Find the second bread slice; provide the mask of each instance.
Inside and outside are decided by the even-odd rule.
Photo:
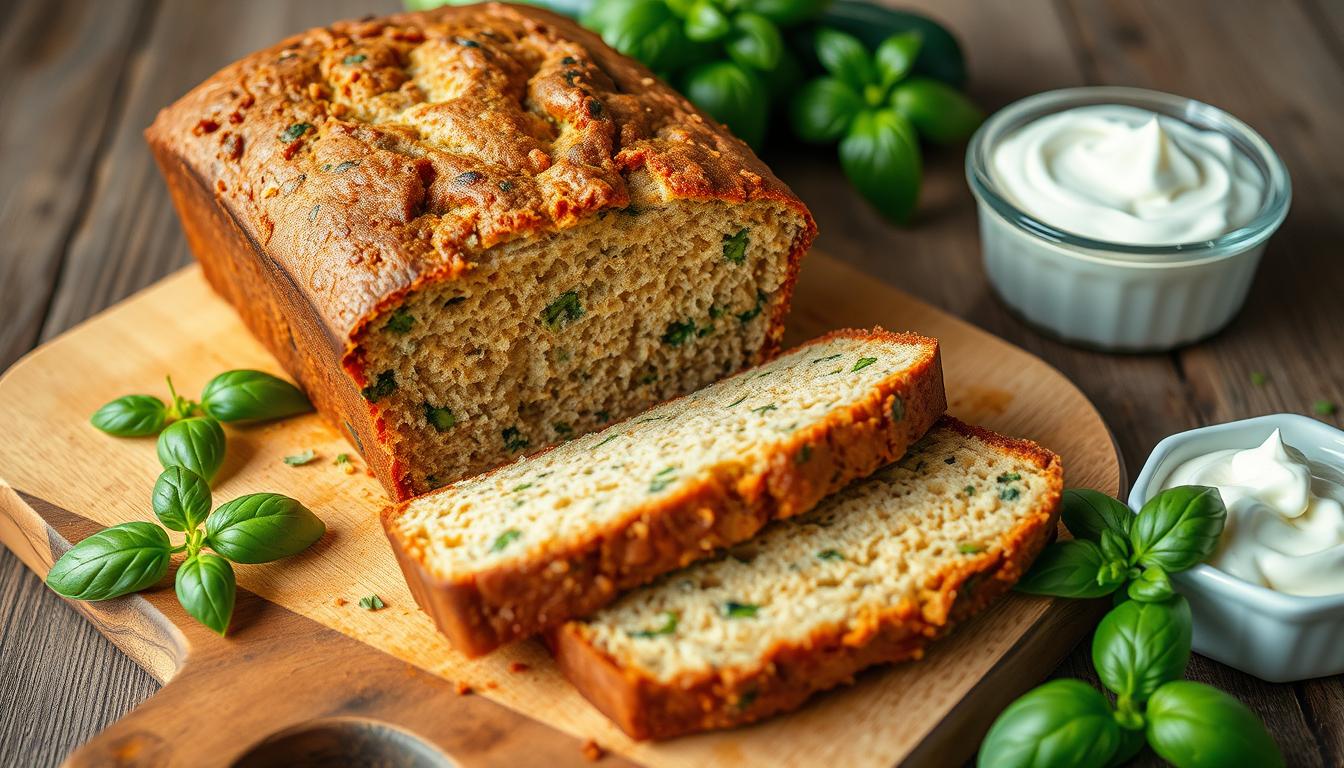
[[[766,364],[559,447],[387,509],[383,523],[415,599],[459,650],[474,656],[597,609],[625,590],[754,536],[767,522],[806,512],[829,493],[895,459],[929,429],[946,407],[936,340],[880,330],[839,331],[803,345]]]
[[[1012,587],[1053,533],[1063,484],[1060,458],[1028,441],[1011,439],[946,418],[898,462],[828,498],[811,513],[775,525],[716,560],[704,561],[630,594],[587,619],[567,623],[549,637],[560,668],[583,694],[635,739],[659,739],[752,722],[799,706],[814,693],[852,680],[859,671],[874,664],[918,658],[929,643]]]

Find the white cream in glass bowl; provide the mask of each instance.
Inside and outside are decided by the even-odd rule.
[[[1032,323],[1071,342],[1120,351],[1166,350],[1211,335],[1231,320],[1244,301],[1265,245],[1286,214],[1291,196],[1287,172],[1269,145],[1244,123],[1214,107],[1177,96],[1132,88],[1094,87],[1047,92],[1016,102],[990,117],[973,138],[967,154],[967,176],[978,203],[985,264],[991,283],[1010,307]]]

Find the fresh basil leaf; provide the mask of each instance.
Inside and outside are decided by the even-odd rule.
[[[187,558],[178,569],[175,583],[178,600],[187,613],[218,634],[224,635],[229,625],[236,598],[236,583],[232,566],[224,558],[208,553],[198,553]]]
[[[764,72],[770,71],[777,67],[781,59],[784,47],[782,36],[774,23],[762,16],[749,12],[740,12],[732,20],[732,28],[725,44],[726,51],[732,60],[743,66]]]
[[[212,481],[223,463],[225,452],[225,435],[218,421],[210,416],[187,418],[173,423],[160,433],[156,446],[159,460],[164,468],[176,466],[184,467],[199,475],[208,482]]]
[[[1126,593],[1132,599],[1145,602],[1160,602],[1170,599],[1175,593],[1174,589],[1167,574],[1160,567],[1152,566],[1143,570],[1137,579],[1132,580],[1127,587]]]
[[[1165,602],[1126,601],[1115,607],[1101,620],[1093,639],[1092,656],[1098,675],[1104,685],[1118,696],[1136,702],[1146,701],[1162,683],[1181,678],[1191,655],[1192,619],[1188,603],[1181,595]]]
[[[639,0],[612,11],[605,27],[601,31],[604,41],[619,51],[640,61],[655,71],[664,72],[676,69],[703,56],[704,46],[686,37],[683,21],[674,14],[662,0]]]
[[[1015,586],[1018,591],[1034,594],[1076,598],[1090,598],[1104,596],[1113,592],[1120,582],[1109,575],[1108,564],[1097,544],[1084,540],[1071,540],[1053,543],[1047,546],[1029,570]],[[1108,573],[1107,578],[1098,580],[1104,571]]]
[[[880,84],[884,90],[889,88],[906,77],[918,56],[922,45],[922,35],[917,31],[912,30],[890,36],[880,44],[874,54],[874,61]]]
[[[879,213],[892,222],[903,223],[909,219],[917,204],[921,177],[921,158],[915,134],[905,118],[889,110],[859,112],[838,147],[842,168],[850,181]]]
[[[1128,538],[1119,533],[1108,529],[1102,532],[1100,546],[1103,556],[1108,562],[1118,562],[1127,564],[1130,556],[1130,548]]]
[[[1204,486],[1181,486],[1163,491],[1144,505],[1134,523],[1130,533],[1134,562],[1145,567],[1159,566],[1169,574],[1183,571],[1203,561],[1214,551],[1225,524],[1226,511],[1218,489]]]
[[[94,601],[108,599],[145,589],[160,580],[168,569],[172,545],[162,527],[149,522],[137,521],[116,525],[102,530],[80,541],[53,564],[46,577],[46,584],[61,596],[77,600]]]
[[[729,127],[734,134],[753,147],[759,147],[764,138],[769,106],[764,84],[753,72],[731,61],[718,61],[700,65],[687,72],[682,83],[682,91],[692,102]]]
[[[289,382],[267,373],[254,370],[233,370],[218,375],[207,384],[203,393],[201,404],[207,414],[222,422],[277,419],[312,411],[312,405],[302,391]]]
[[[599,0],[594,2],[581,14],[580,19],[582,25],[597,32],[605,37],[614,25],[621,22],[630,9],[648,0]],[[669,2],[665,4],[672,7],[674,2]]]
[[[977,768],[1103,768],[1119,748],[1122,741],[1121,729],[1114,718],[1109,703],[1099,691],[1077,679],[1058,679],[1046,683],[1022,696],[1002,712],[994,722],[981,745],[977,760]]]
[[[187,468],[179,466],[173,466],[164,470],[157,479],[151,495],[152,510],[163,525],[171,530],[187,532],[195,530],[209,515],[211,507],[211,490],[204,478]]]
[[[866,0],[835,0],[827,9],[822,21],[826,25],[855,35],[867,46],[874,49],[884,40],[893,34],[910,30],[917,30],[924,37],[920,54],[914,66],[913,73],[933,76],[958,88],[964,87],[966,79],[966,67],[960,44],[946,28],[921,13],[898,9]]]
[[[832,0],[751,0],[749,6],[753,12],[763,16],[781,27],[791,27],[803,21],[817,17],[829,6]]]
[[[296,500],[276,493],[255,493],[240,497],[220,506],[206,520],[206,540],[213,549],[233,562],[249,564],[269,562],[300,553],[325,534],[325,525],[318,517]]]
[[[863,93],[865,86],[876,83],[875,67],[869,52],[858,39],[846,33],[825,27],[817,29],[815,37],[815,50],[819,61],[826,71],[858,92]]]
[[[1075,538],[1085,539],[1100,543],[1102,532],[1109,529],[1128,538],[1135,515],[1128,506],[1105,494],[1090,489],[1068,489],[1063,494],[1062,518],[1067,528]]]
[[[711,0],[700,0],[691,6],[686,18],[685,31],[687,37],[693,41],[702,42],[709,42],[718,40],[726,35],[730,29],[730,22],[726,14]]]
[[[804,85],[791,101],[790,117],[795,134],[801,139],[808,142],[821,143],[837,140],[847,131],[855,117],[863,110],[863,100],[853,89],[838,79],[828,77],[813,80]]]
[[[1210,686],[1190,681],[1179,680],[1163,684],[1150,698],[1146,711],[1148,742],[1160,757],[1181,768],[1221,768],[1225,766],[1256,766],[1260,768],[1284,767],[1285,762],[1276,744],[1257,716],[1240,701]]]
[[[890,104],[895,110],[903,115],[913,124],[920,135],[935,143],[945,145],[957,144],[968,139],[984,120],[984,115],[965,95],[940,81],[923,77],[914,77],[900,83],[892,90]]]
[[[91,422],[94,427],[108,434],[120,437],[137,437],[157,434],[162,430],[167,419],[167,407],[163,401],[156,397],[147,395],[127,395],[118,398],[100,407],[91,417]]]

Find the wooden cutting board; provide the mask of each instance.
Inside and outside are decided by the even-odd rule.
[[[1041,679],[1090,627],[1095,606],[1011,595],[934,647],[924,660],[864,673],[854,685],[819,696],[798,712],[746,728],[653,744],[631,742],[564,682],[538,642],[522,642],[476,662],[457,655],[414,604],[376,520],[385,496],[371,475],[344,473],[332,460],[350,447],[314,414],[262,427],[228,427],[228,454],[215,488],[216,503],[255,491],[278,491],[300,499],[325,520],[329,533],[307,553],[275,564],[237,567],[240,600],[228,638],[218,638],[192,621],[176,604],[170,580],[149,592],[100,603],[75,604],[115,643],[167,685],[72,756],[73,764],[291,765],[326,755],[419,765],[444,765],[444,754],[464,765],[582,764],[584,743],[591,740],[608,753],[606,764],[770,766],[952,764],[970,756],[991,719],[1013,696]],[[103,402],[127,392],[165,393],[164,377],[170,373],[179,391],[197,394],[212,375],[229,368],[279,369],[193,267],[175,274],[31,353],[0,378],[0,540],[40,575],[73,542],[108,524],[151,518],[149,492],[159,471],[152,439],[116,439],[92,429],[87,418]],[[816,251],[806,259],[789,328],[790,345],[843,325],[917,331],[941,339],[950,412],[968,421],[1037,441],[1063,455],[1068,485],[1119,493],[1124,472],[1108,429],[1086,398],[1056,370],[1029,354]],[[319,459],[299,468],[283,464],[282,456],[313,448]],[[379,594],[387,607],[375,612],[358,608],[359,597]]]

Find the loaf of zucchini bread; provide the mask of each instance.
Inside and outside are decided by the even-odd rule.
[[[846,682],[867,665],[918,658],[929,643],[1009,589],[1039,553],[1055,529],[1062,484],[1060,458],[1030,442],[1010,439],[946,418],[897,463],[823,501],[813,512],[771,525],[756,539],[630,593],[587,620],[569,622],[547,636],[562,671],[590,701],[635,739],[656,739],[746,723],[798,706],[814,693]]]
[[[944,412],[945,400],[936,340],[914,335],[878,331],[839,331],[801,346],[773,360],[598,432],[387,509],[383,523],[415,598],[459,650],[472,656],[595,610],[623,591],[753,536],[769,521],[802,513],[852,479],[866,475],[902,455]]]
[[[800,259],[816,232],[806,207],[738,140],[643,68],[565,18],[525,6],[484,4],[340,23],[302,33],[225,68],[161,113],[146,133],[204,274],[310,395],[321,412],[348,435],[394,498],[405,498],[589,431],[766,359],[776,351]]]

